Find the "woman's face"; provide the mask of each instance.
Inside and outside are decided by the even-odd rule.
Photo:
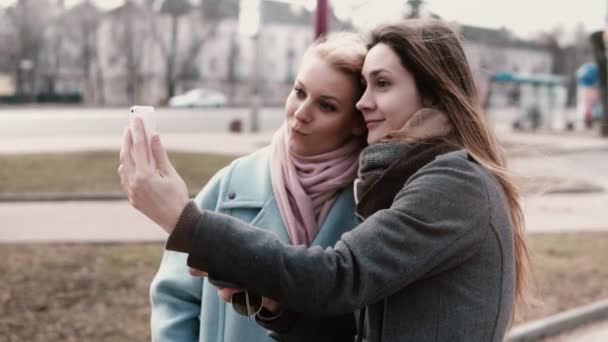
[[[361,99],[357,103],[357,108],[362,112],[368,131],[368,144],[378,143],[391,132],[401,129],[416,111],[422,108],[422,99],[417,87],[413,76],[401,63],[397,54],[386,44],[380,43],[371,48],[366,57],[362,71],[362,80],[367,87]]]
[[[354,135],[361,135],[364,130],[363,123],[355,107],[358,95],[358,85],[352,78],[337,70],[324,60],[313,53],[305,57],[297,75],[294,86],[285,103],[285,109],[289,140],[289,146],[293,152],[303,156],[310,156],[328,152],[335,149],[343,144]]]

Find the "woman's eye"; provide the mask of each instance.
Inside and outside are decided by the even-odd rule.
[[[293,90],[297,97],[302,98],[305,96],[305,92],[300,88],[295,86]]]
[[[320,105],[321,110],[327,112],[332,112],[336,110],[336,108],[333,104],[326,102],[320,102],[319,107]]]
[[[389,86],[389,82],[385,80],[380,79],[380,80],[377,81],[376,84],[379,88],[384,88]]]

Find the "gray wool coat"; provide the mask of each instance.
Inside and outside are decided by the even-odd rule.
[[[493,176],[479,165],[469,160],[465,150],[443,154],[413,174],[397,194],[390,208],[378,211],[342,237],[333,248],[294,246],[285,244],[272,234],[225,215],[204,211],[197,223],[188,263],[192,267],[208,271],[214,277],[239,284],[255,293],[275,299],[289,309],[309,315],[327,315],[351,312],[368,306],[366,337],[369,342],[416,341],[502,341],[510,319],[515,287],[515,269],[512,225],[507,202],[501,187]]]

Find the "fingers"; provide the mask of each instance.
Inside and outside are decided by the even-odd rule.
[[[241,289],[222,288],[218,290],[218,295],[226,302],[230,303],[231,301],[232,296],[234,293],[238,293],[244,291]]]
[[[155,134],[152,138],[151,142],[152,152],[155,159],[157,163],[157,166],[160,170],[162,175],[167,175],[177,173],[170,161],[166,150],[162,144],[161,140],[159,135]]]
[[[145,172],[151,169],[148,158],[147,151],[147,145],[145,133],[142,120],[136,116],[131,122],[130,125],[133,144],[133,157],[135,164],[137,172],[143,171]]]
[[[128,192],[128,188],[134,175],[134,171],[135,167],[133,159],[131,155],[132,141],[129,129],[128,127],[124,129],[119,158],[120,162],[117,172],[120,176],[121,184],[124,190]]]
[[[268,310],[273,313],[278,313],[276,312],[280,311],[281,307],[279,303],[269,298],[265,297],[263,297],[262,300],[262,305]]]
[[[208,275],[208,273],[194,268],[189,268],[189,272],[191,276],[198,277],[207,277]]]
[[[133,145],[132,137],[130,131],[127,126],[124,130],[120,153],[120,161],[124,166],[127,170],[134,170],[135,166],[135,161],[134,163],[133,157],[131,153]]]

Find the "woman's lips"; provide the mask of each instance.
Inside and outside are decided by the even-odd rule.
[[[309,133],[303,131],[297,128],[292,126],[291,128],[293,131],[294,132],[300,135],[305,136],[309,134]]]
[[[379,119],[375,120],[366,120],[365,122],[367,127],[373,126],[378,124],[384,121],[384,119]]]

